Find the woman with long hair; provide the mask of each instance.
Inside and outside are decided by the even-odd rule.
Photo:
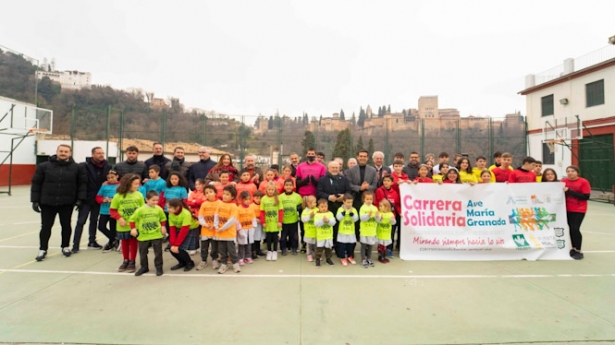
[[[223,154],[220,158],[218,162],[209,172],[205,178],[205,185],[209,185],[210,182],[220,182],[219,173],[223,171],[229,171],[229,180],[232,184],[238,182],[239,176],[238,171],[233,165],[231,157],[229,154]]]

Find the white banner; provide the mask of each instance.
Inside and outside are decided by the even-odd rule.
[[[507,260],[566,260],[571,259],[569,255],[570,243],[565,205],[564,183],[521,183],[511,184],[501,183],[479,184],[473,186],[466,184],[446,184],[442,185],[427,183],[412,185],[404,184],[400,186],[402,210],[401,219],[401,258],[405,260],[445,260],[468,261]]]

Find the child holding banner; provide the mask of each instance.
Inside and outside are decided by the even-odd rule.
[[[488,170],[483,170],[480,175],[479,177],[480,177],[479,183],[490,183],[495,182],[492,177],[493,176],[491,172]]]
[[[448,170],[443,181],[440,183],[451,184],[461,184],[461,182],[458,171],[456,168],[452,167],[448,169]]]
[[[433,183],[434,181],[430,178],[428,176],[429,171],[429,167],[425,164],[421,164],[418,169],[418,174],[417,178],[413,181],[414,184],[419,183]]]
[[[554,169],[548,168],[543,171],[541,182],[558,182],[558,179],[557,174]]]
[[[379,215],[378,208],[373,205],[374,195],[370,190],[363,193],[363,204],[359,211],[360,225],[360,239],[361,245],[362,267],[367,268],[370,266],[374,267],[374,263],[371,259],[371,255],[373,247],[377,242],[376,230],[377,226],[376,219]]]
[[[440,174],[434,174],[432,177],[433,181],[437,183],[442,183],[448,171],[449,167],[448,163],[441,163],[440,166]]]

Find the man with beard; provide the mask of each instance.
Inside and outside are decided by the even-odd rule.
[[[144,162],[138,162],[139,149],[135,146],[130,146],[126,148],[126,160],[122,162],[116,164],[113,168],[118,174],[120,179],[126,174],[134,174],[139,175],[142,181],[148,177],[148,169]]]
[[[188,180],[188,172],[191,165],[190,163],[185,161],[185,152],[183,147],[175,147],[173,160],[165,163],[164,169],[167,173],[167,177],[171,172],[176,171],[183,175]]]
[[[48,246],[52,228],[57,214],[59,215],[61,227],[61,252],[66,257],[71,257],[69,246],[71,233],[71,218],[74,207],[80,208],[84,203],[87,195],[88,178],[84,167],[74,162],[70,146],[62,144],[57,147],[56,155],[49,156],[49,160],[38,165],[32,179],[31,194],[32,209],[41,214],[40,246],[36,261],[43,261],[47,255]]]
[[[251,180],[257,187],[258,188],[263,180],[264,179],[264,175],[261,169],[260,168],[255,166],[255,156],[253,155],[247,155],[244,160],[244,170],[248,171],[250,174]]]
[[[189,167],[188,172],[188,181],[190,190],[195,190],[195,181],[198,179],[204,179],[212,168],[218,163],[210,158],[211,150],[207,147],[203,146],[200,147],[198,152],[200,160],[194,163]]]
[[[411,152],[410,154],[409,163],[403,168],[402,172],[409,176],[410,181],[414,181],[418,176],[418,169],[420,165],[419,154],[416,152]]]
[[[160,177],[166,180],[168,176],[168,171],[165,171],[165,165],[172,161],[164,156],[163,147],[160,142],[154,142],[153,147],[153,156],[145,161],[145,164],[148,168],[153,165],[158,165],[160,169]]]
[[[365,191],[369,191],[374,192],[377,187],[376,171],[374,167],[367,165],[368,157],[368,150],[362,150],[357,153],[357,158],[358,164],[349,169],[344,173],[349,182],[350,188],[353,192],[354,196],[353,206],[359,211],[363,203],[362,197]],[[360,226],[360,222],[355,222],[355,232],[357,240],[360,238],[359,228]]]
[[[79,210],[77,222],[74,233],[72,253],[78,253],[83,229],[89,215],[90,220],[88,230],[88,249],[103,249],[96,241],[97,226],[100,209],[100,204],[96,202],[96,196],[100,188],[107,178],[107,174],[111,168],[105,159],[104,150],[100,147],[96,147],[91,150],[92,156],[86,159],[86,161],[80,164],[85,170],[87,174],[87,195],[85,201]]]
[[[291,155],[289,157],[290,160],[291,174],[292,177],[296,177],[296,173],[299,162],[299,157],[297,153],[291,153]]]

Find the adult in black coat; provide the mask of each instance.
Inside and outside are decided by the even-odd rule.
[[[135,174],[139,176],[142,181],[148,177],[148,169],[145,163],[138,161],[139,149],[135,146],[130,146],[126,148],[126,160],[117,164],[112,168],[118,173],[120,180],[122,176],[128,174]]]
[[[380,151],[375,151],[372,156],[372,159],[374,163],[374,168],[376,169],[377,187],[380,187],[382,184],[382,178],[387,175],[391,175],[391,171],[390,167],[384,165],[384,153]]]
[[[88,158],[80,164],[85,169],[87,177],[87,195],[85,201],[79,211],[77,222],[73,238],[73,244],[72,253],[78,253],[84,225],[89,217],[90,219],[88,231],[89,236],[87,245],[89,249],[101,249],[102,247],[96,241],[96,234],[100,209],[100,205],[96,201],[96,196],[102,184],[106,181],[107,175],[111,168],[105,159],[105,155],[104,150],[100,147],[96,147],[92,149],[92,156]]]
[[[319,179],[317,187],[317,199],[326,199],[328,202],[328,209],[336,216],[338,209],[343,205],[343,197],[345,193],[352,193],[349,182],[344,176],[340,174],[340,164],[334,161],[330,161],[327,166],[328,170],[325,176],[323,176]],[[338,226],[337,221],[333,228],[333,241],[337,253],[337,238]]]
[[[61,242],[62,254],[68,258],[71,254],[69,247],[71,232],[71,218],[74,207],[80,208],[85,202],[87,195],[87,175],[84,167],[74,162],[71,156],[71,147],[63,144],[57,148],[56,155],[51,156],[48,161],[38,165],[32,180],[30,200],[34,211],[41,213],[40,250],[36,260],[41,261],[47,256],[48,244],[56,215],[59,215],[62,230],[61,235]]]
[[[165,165],[171,161],[170,159],[164,156],[163,147],[160,142],[154,142],[152,149],[153,151],[153,156],[144,162],[148,169],[153,165],[158,165],[160,169],[160,173],[159,176],[164,179],[168,178],[169,171],[165,169]]]
[[[417,152],[413,152],[410,154],[409,163],[403,168],[402,172],[408,175],[410,181],[414,181],[418,176],[418,169],[420,165],[419,155]]]
[[[189,167],[188,172],[188,180],[190,190],[195,190],[195,181],[198,179],[205,179],[209,171],[218,163],[210,158],[210,148],[202,146],[204,147],[200,147],[198,152],[200,160],[194,163]]]

